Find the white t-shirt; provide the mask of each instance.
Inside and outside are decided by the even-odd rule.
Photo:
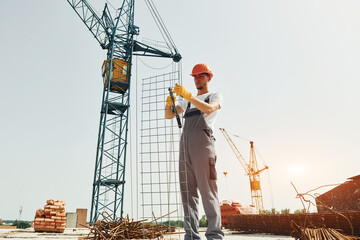
[[[218,103],[220,107],[221,108],[223,101],[223,96],[220,93],[208,93],[204,94],[195,96],[200,100],[205,101],[205,100],[209,94],[211,94],[211,96],[209,100],[209,103],[214,102],[214,101]],[[203,114],[205,122],[206,122],[211,129],[212,129],[218,114],[218,110],[208,114]],[[180,99],[179,104],[179,105],[183,110],[185,112],[187,108],[188,104],[188,101],[184,99],[181,101]],[[191,103],[190,108],[194,108],[196,107],[192,104]]]

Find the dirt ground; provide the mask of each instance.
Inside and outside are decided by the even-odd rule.
[[[64,233],[52,233],[48,232],[39,233],[35,232],[33,228],[26,229],[0,229],[0,239],[10,239],[14,240],[19,239],[34,239],[38,240],[61,239],[80,239],[88,235],[89,230],[85,228],[67,228]],[[286,240],[293,239],[292,237],[286,236],[279,236],[259,234],[244,234],[236,233],[225,230],[225,239],[230,240],[261,240],[259,239]],[[165,236],[165,240],[179,240],[183,239],[182,233],[169,236]],[[205,234],[205,229],[201,229],[202,239],[206,239]]]

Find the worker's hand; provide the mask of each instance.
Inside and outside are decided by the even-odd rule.
[[[175,95],[174,97],[173,95],[174,101],[173,103],[171,96],[168,96],[166,100],[166,105],[170,107],[173,106],[176,99]]]
[[[190,100],[192,96],[192,94],[185,89],[182,85],[176,84],[173,91],[178,96],[180,95],[181,96],[185,99],[189,101],[190,101]]]

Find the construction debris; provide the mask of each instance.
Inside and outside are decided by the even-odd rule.
[[[121,239],[158,239],[163,238],[164,234],[169,234],[176,231],[174,226],[169,226],[155,223],[157,219],[150,222],[144,222],[147,220],[135,221],[130,217],[113,219],[105,212],[101,214],[103,216],[103,220],[99,220],[94,223],[93,226],[89,227],[90,231],[89,235],[86,237],[82,237],[82,239],[112,239],[116,240]]]
[[[57,200],[58,201],[51,200],[47,200],[47,205],[44,206],[44,209],[38,209],[35,216],[34,223],[34,228],[35,232],[54,232],[63,233],[65,229],[66,218],[65,207],[65,203],[66,202]]]
[[[291,225],[293,231],[290,235],[296,239],[305,240],[315,239],[313,240],[325,240],[329,239],[336,240],[358,240],[359,238],[355,236],[351,236],[345,235],[332,228],[304,228],[300,227],[295,223],[292,220]]]

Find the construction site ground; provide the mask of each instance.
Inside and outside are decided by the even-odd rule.
[[[16,239],[38,239],[38,240],[42,239],[46,240],[53,239],[81,239],[89,234],[89,230],[85,228],[67,228],[64,233],[39,233],[35,232],[33,228],[26,229],[0,229],[0,240],[2,238],[15,240]],[[232,240],[258,240],[262,239],[283,240],[293,239],[292,237],[286,236],[271,235],[257,234],[242,234],[225,230],[224,229],[225,235],[225,239]],[[165,239],[183,240],[183,234],[175,234],[170,236],[165,236]],[[206,229],[204,227],[201,231],[202,239],[206,239],[205,234]],[[181,228],[180,231],[184,231]]]

